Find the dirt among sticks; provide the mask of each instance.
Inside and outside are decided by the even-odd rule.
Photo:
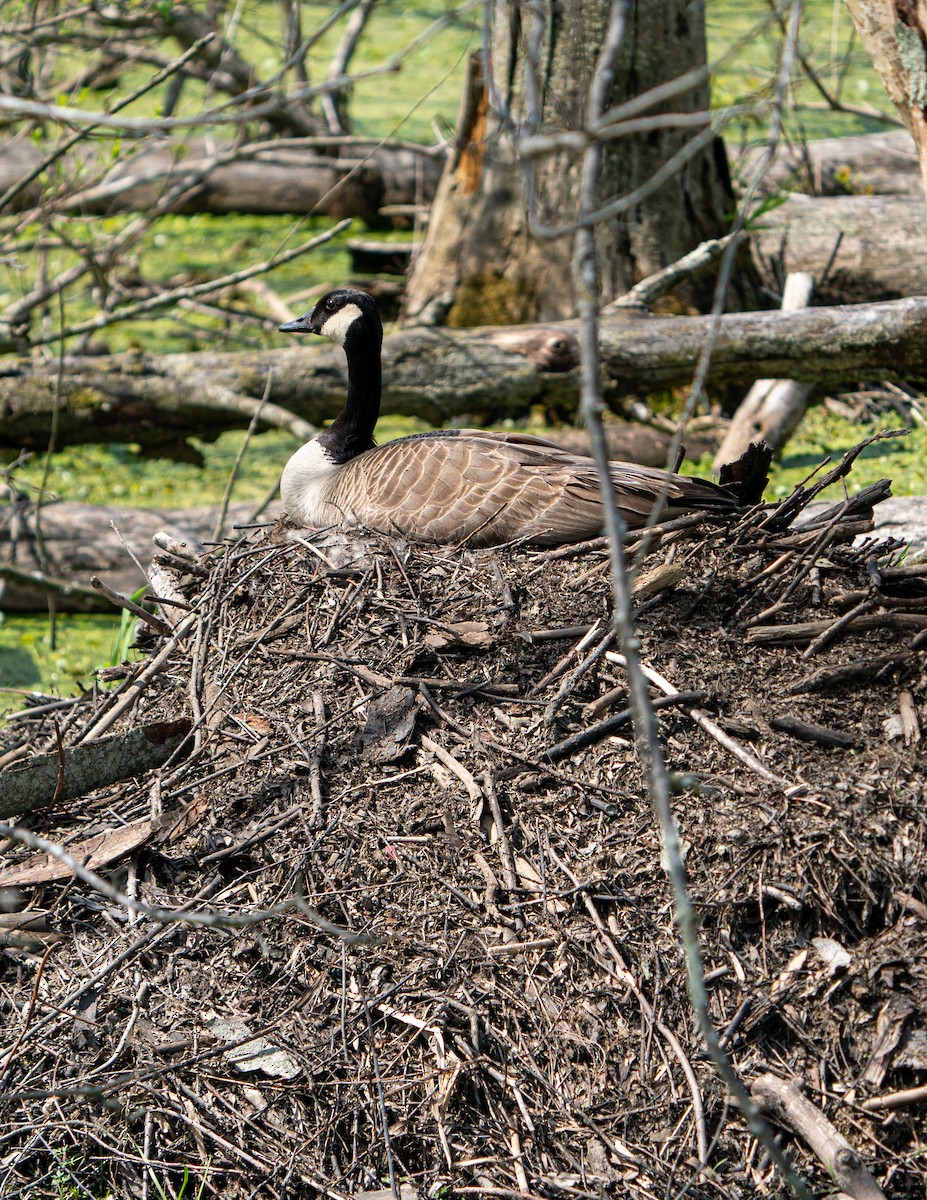
[[[33,912],[31,931],[4,934],[1,966],[3,1023],[0,1191],[5,1197],[105,1196],[340,1197],[402,1186],[422,1195],[661,1198],[777,1196],[786,1192],[719,1083],[695,1030],[658,836],[626,724],[623,673],[611,641],[607,552],[452,551],[372,536],[350,540],[283,527],[256,531],[204,561],[183,585],[193,610],[163,606],[175,634],[158,636],[128,681],[76,704],[9,725],[7,746],[51,749],[97,732],[187,716],[195,726],[193,752],[163,768],[22,821],[149,907],[267,919],[226,927],[158,922],[127,910],[36,851],[9,845],[0,880],[14,910]],[[918,714],[924,715],[927,576],[881,546],[853,546],[882,490],[794,526],[808,493],[728,525],[670,530],[645,560],[638,584],[643,660],[675,695],[659,712],[715,1021],[746,1085],[765,1071],[794,1082],[854,1147],[887,1196],[921,1198],[927,1193],[922,1098],[896,1095],[927,1084],[927,912],[924,793]],[[835,1188],[804,1140],[783,1131],[783,1143],[816,1196]]]

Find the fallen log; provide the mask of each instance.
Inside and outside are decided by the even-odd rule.
[[[786,273],[809,272],[815,276],[817,301],[826,304],[881,300],[927,294],[927,223],[924,219],[924,200],[915,196],[860,195],[817,197],[796,194],[758,219],[750,234],[754,257],[764,282],[778,290]]]
[[[130,596],[147,582],[134,559],[147,568],[153,552],[153,536],[162,530],[199,552],[212,533],[218,511],[212,506],[200,506],[184,510],[138,509],[122,506],[97,506],[66,502],[43,506],[38,519],[32,508],[16,512],[13,520],[0,522],[0,611],[45,612],[50,595],[58,611],[115,613],[114,603],[88,585],[92,576],[103,576],[110,588]],[[230,506],[227,527],[248,520],[255,506],[247,503]],[[277,504],[265,518],[272,520],[280,510]]]
[[[770,195],[783,187],[790,187],[816,195],[837,196],[853,195],[878,196],[896,195],[914,197],[922,202],[923,196],[916,148],[911,136],[906,130],[900,128],[892,131],[811,140],[781,146],[773,162],[765,172],[762,185],[764,192]],[[765,145],[752,148],[734,159],[738,175],[747,178],[766,153]]]
[[[55,198],[37,179],[11,197],[7,211],[20,211],[40,204],[47,210],[90,215],[149,210],[168,187],[188,175],[192,185],[173,210],[182,213],[230,213],[357,216],[376,224],[382,205],[411,205],[432,200],[444,159],[429,147],[408,144],[386,145],[360,139],[285,139],[237,147],[196,138],[180,143],[154,137],[134,155],[124,156],[96,179],[93,175],[95,160],[83,145],[74,149],[58,168],[60,179],[82,181],[91,173],[91,185],[78,182]],[[48,148],[21,135],[6,139],[0,151],[0,196],[39,166]]]
[[[206,437],[247,424],[273,370],[272,401],[317,426],[333,416],[343,404],[347,380],[344,356],[339,347],[310,345],[272,351],[159,355],[118,354],[106,359],[74,359],[58,364],[10,363],[0,381],[0,449],[46,449],[52,413],[56,413],[59,446],[89,442],[128,442],[166,450],[192,432]],[[578,399],[578,347],[575,321],[557,324],[469,330],[407,329],[385,338],[383,411],[418,417],[437,426],[456,419],[500,419],[522,415],[537,403],[563,413],[575,412]],[[726,314],[720,321],[707,381],[712,386],[752,383],[758,375],[827,385],[870,377],[914,381],[927,380],[927,296],[889,302],[799,310]],[[708,334],[710,317],[654,317],[620,312],[603,316],[599,330],[608,401],[688,384]]]

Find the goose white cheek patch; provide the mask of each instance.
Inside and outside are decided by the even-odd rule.
[[[363,314],[358,305],[351,303],[346,305],[328,318],[321,327],[321,335],[343,346],[349,329],[356,319],[360,319]]]

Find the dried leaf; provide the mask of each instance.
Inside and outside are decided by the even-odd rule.
[[[248,712],[244,716],[244,721],[249,727],[261,736],[266,736],[271,734],[273,730],[272,724],[264,718],[253,713]]]
[[[408,749],[418,713],[415,692],[408,688],[396,686],[383,695],[368,702],[366,721],[361,734],[362,757],[368,761],[379,763],[394,761],[402,756]]]
[[[243,1020],[236,1018],[226,1019],[217,1017],[207,1023],[207,1028],[220,1040],[235,1044],[223,1054],[236,1068],[243,1072],[260,1071],[271,1077],[289,1079],[299,1074],[301,1068],[286,1051],[274,1045],[262,1036],[250,1037],[250,1028]]]
[[[178,812],[167,814],[162,819],[159,827],[160,831],[157,840],[159,844],[172,843],[176,841],[196,825],[211,808],[211,797],[205,792],[200,792],[185,806]]]
[[[437,650],[453,647],[486,648],[493,644],[493,640],[487,622],[465,621],[430,631],[423,639],[424,643],[432,649]]]

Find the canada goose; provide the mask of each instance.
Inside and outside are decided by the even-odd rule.
[[[373,435],[380,408],[382,326],[373,298],[358,289],[339,289],[322,296],[311,312],[279,327],[281,332],[316,333],[344,346],[348,368],[347,404],[332,424],[290,457],[281,477],[281,496],[287,515],[294,523],[318,528],[357,524],[426,541],[481,547],[515,541],[548,546],[581,541],[601,534],[604,520],[600,486],[594,460],[567,452],[549,441],[533,436],[475,430],[444,430],[408,436],[376,448]],[[709,482],[615,461],[610,469],[620,508],[630,528],[644,526],[661,488],[666,490],[669,516],[700,509],[731,509],[736,502],[730,493]]]

